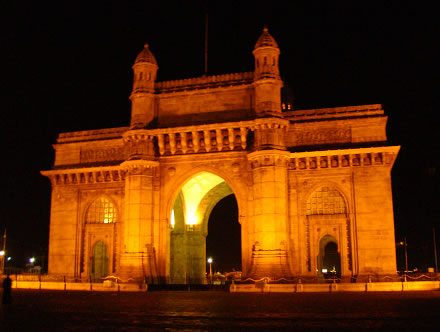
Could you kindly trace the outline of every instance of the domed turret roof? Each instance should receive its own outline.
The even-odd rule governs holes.
[[[272,37],[268,31],[268,28],[265,26],[263,30],[263,32],[257,41],[255,45],[255,49],[263,47],[269,47],[278,48],[278,45],[274,38]]]
[[[139,63],[144,62],[151,63],[157,65],[156,59],[152,53],[149,48],[149,46],[147,43],[144,45],[144,49],[140,52],[136,58],[135,63]]]

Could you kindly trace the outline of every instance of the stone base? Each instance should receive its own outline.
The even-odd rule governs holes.
[[[287,252],[284,250],[255,250],[253,253],[251,265],[249,272],[243,279],[248,278],[256,279],[269,278],[273,280],[282,278],[291,279],[293,275],[292,274],[288,265]]]
[[[154,255],[149,254],[145,253],[124,253],[121,257],[120,263],[119,276],[124,282],[138,282],[153,283],[157,283],[159,278],[158,278]]]

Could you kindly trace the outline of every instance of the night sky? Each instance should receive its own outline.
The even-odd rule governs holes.
[[[433,266],[432,227],[437,227],[437,238],[440,243],[439,192],[439,122],[433,115],[439,109],[438,90],[439,84],[439,27],[434,8],[422,1],[414,2],[398,1],[380,5],[364,1],[310,1],[299,5],[292,1],[180,1],[105,1],[2,1],[0,5],[0,63],[1,171],[2,198],[0,208],[0,232],[7,226],[9,255],[14,257],[15,265],[24,265],[25,257],[44,254],[48,245],[50,198],[50,182],[38,172],[52,167],[54,156],[51,146],[60,132],[124,126],[129,125],[132,76],[131,65],[147,41],[159,64],[158,81],[201,76],[203,72],[204,14],[206,7],[209,13],[209,49],[208,74],[253,71],[252,51],[265,23],[280,46],[280,70],[283,80],[293,89],[295,109],[345,106],[381,103],[389,119],[387,131],[390,144],[402,146],[392,174],[395,212],[396,240],[401,241],[407,235],[410,268]],[[398,251],[398,263],[402,264],[401,251]]]

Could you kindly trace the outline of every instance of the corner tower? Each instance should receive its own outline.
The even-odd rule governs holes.
[[[143,50],[138,55],[132,68],[134,72],[133,83],[133,89],[130,98],[132,102],[132,110],[130,126],[133,129],[145,128],[154,118],[154,88],[158,67],[156,60],[149,48],[149,44],[145,44]]]
[[[255,110],[258,117],[269,116],[281,116],[281,89],[283,85],[279,73],[279,57],[280,51],[277,43],[268,31],[267,27],[264,27],[263,32],[257,41],[254,48],[253,53],[255,60],[254,82],[255,88]]]

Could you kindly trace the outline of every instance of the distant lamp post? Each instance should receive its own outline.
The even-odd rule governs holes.
[[[405,278],[406,280],[406,276],[408,272],[408,266],[407,249],[407,240],[405,235],[404,240],[404,241],[399,242],[399,245],[404,246],[405,260]]]
[[[0,268],[1,268],[0,272],[1,272],[0,274],[3,274],[4,272],[5,259],[6,249],[6,229],[5,229],[3,237],[3,241],[2,248],[0,251],[0,255],[1,263]]]
[[[4,272],[4,266],[5,256],[5,252],[6,251],[2,250],[0,252],[0,263],[1,261],[0,266],[0,274],[1,276]]]
[[[212,264],[213,260],[210,256],[207,261],[209,264],[210,268],[210,272],[209,274],[211,282],[212,282]]]
[[[34,264],[35,262],[35,257],[31,257],[30,259],[29,257],[29,263]]]

